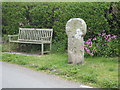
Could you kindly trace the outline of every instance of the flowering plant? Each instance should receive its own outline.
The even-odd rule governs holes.
[[[84,48],[87,53],[88,54],[92,56],[95,56],[106,55],[110,52],[111,54],[111,51],[110,51],[112,47],[111,44],[112,40],[115,40],[117,37],[117,35],[109,34],[102,32],[104,33],[100,33],[96,35],[98,36],[91,38],[90,38],[84,42]]]

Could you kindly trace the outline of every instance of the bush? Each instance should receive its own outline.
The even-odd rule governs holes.
[[[64,52],[67,48],[67,36],[65,30],[65,26],[68,20],[72,18],[80,18],[84,19],[87,24],[87,33],[85,37],[85,41],[89,39],[87,38],[93,38],[99,34],[97,33],[102,33],[104,29],[105,33],[110,34],[118,35],[119,27],[119,19],[118,21],[119,15],[119,7],[120,3],[106,3],[100,2],[102,3],[96,2],[72,2],[64,2],[60,3],[60,2],[55,3],[55,2],[50,3],[50,2],[44,3],[46,2],[35,3],[31,3],[25,2],[27,3],[17,2],[4,2],[3,5],[2,9],[3,7],[2,14],[3,12],[2,19],[3,17],[2,23],[3,21],[2,28],[3,34],[17,34],[18,32],[18,28],[21,27],[43,28],[53,28],[54,31],[53,36],[53,50],[59,52]],[[116,48],[113,49],[109,51],[115,53]],[[104,55],[100,51],[98,55],[99,56]],[[113,42],[114,47],[116,47],[115,45]],[[117,53],[113,55],[118,55]],[[104,51],[107,52],[107,50]]]
[[[119,37],[117,35],[109,34],[107,35],[105,32],[100,34],[99,32],[98,36],[97,36],[93,38],[89,38],[86,42],[85,40],[85,43],[84,47],[87,53],[93,56],[95,55],[96,56],[106,56],[106,57],[119,55],[119,49],[118,48],[119,42],[117,38]]]

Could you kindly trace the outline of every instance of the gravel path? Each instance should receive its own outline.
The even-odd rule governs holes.
[[[29,56],[42,56],[38,54],[33,54],[20,52],[3,52],[5,53],[16,54]]]

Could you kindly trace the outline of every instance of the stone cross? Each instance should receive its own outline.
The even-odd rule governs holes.
[[[87,30],[85,29],[87,28],[86,25],[85,21],[83,19],[77,18],[73,18],[69,20],[66,25],[66,31],[68,38],[68,63],[71,64],[82,64],[84,61],[84,42],[83,38],[85,35]]]

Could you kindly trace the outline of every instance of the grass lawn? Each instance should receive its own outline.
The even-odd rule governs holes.
[[[117,57],[111,58],[93,57],[91,57],[85,58],[85,61],[83,65],[75,65],[67,64],[68,58],[67,60],[67,55],[66,53],[62,54],[51,54],[43,56],[29,56],[21,55],[11,54],[3,53],[2,56],[2,60],[6,62],[14,63],[25,66],[26,67],[32,68],[36,70],[58,75],[64,78],[78,82],[80,82],[86,85],[93,86],[91,87],[104,88],[118,88],[118,59]]]

